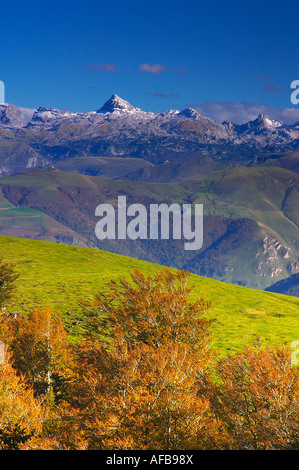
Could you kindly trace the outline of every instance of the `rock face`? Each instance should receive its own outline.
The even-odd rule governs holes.
[[[58,118],[58,120],[67,114],[70,114],[66,111],[61,111],[57,109],[47,108],[43,107],[39,107],[34,113],[31,120],[28,124],[28,125],[39,124],[41,125],[50,123],[56,121]]]
[[[21,111],[17,106],[10,104],[7,105],[5,104],[1,105],[0,106],[0,127],[6,128],[10,128],[14,129],[17,128],[21,128],[27,125],[28,121],[25,117]]]
[[[262,250],[256,254],[257,265],[255,273],[256,275],[275,279],[278,276],[282,273],[288,273],[292,274],[298,272],[298,257],[296,251],[291,249],[290,247],[277,240],[274,236],[268,235],[263,240]]]

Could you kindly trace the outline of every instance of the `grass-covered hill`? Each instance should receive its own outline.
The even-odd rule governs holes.
[[[17,284],[17,289],[14,301],[10,308],[14,312],[28,312],[35,308],[49,307],[61,310],[69,332],[74,335],[80,333],[80,320],[83,314],[78,305],[78,301],[88,299],[96,292],[105,288],[110,280],[129,275],[130,271],[136,268],[145,274],[154,274],[160,270],[161,266],[95,249],[71,246],[42,241],[29,240],[0,236],[0,257],[15,262],[17,270],[20,274]],[[214,347],[220,347],[224,353],[251,343],[260,335],[263,345],[271,345],[284,343],[288,345],[299,338],[299,299],[278,294],[254,290],[229,284],[198,276],[192,275],[189,282],[193,287],[193,298],[204,297],[213,304],[207,314],[217,320],[213,326],[215,342]]]
[[[299,175],[281,168],[271,167],[248,168],[237,167],[220,171],[198,178],[178,183],[151,183],[112,179],[59,170],[52,168],[30,171],[0,179],[0,235],[23,237],[93,247],[176,268],[184,268],[193,273],[236,284],[263,289],[299,271]],[[95,209],[98,204],[106,202],[116,205],[118,195],[126,195],[128,205],[137,202],[147,206],[152,203],[202,203],[204,207],[204,246],[199,252],[184,251],[182,240],[126,240],[101,242],[96,239],[94,230],[96,224]]]
[[[190,153],[181,154],[180,160],[171,161],[167,160],[164,163],[157,165],[141,158],[115,157],[105,157],[91,155],[68,158],[60,160],[55,163],[55,167],[64,171],[76,172],[87,175],[96,176],[102,176],[114,179],[125,179],[133,181],[142,181],[166,183],[187,181],[188,180],[201,177],[210,173],[241,166],[246,167],[276,166],[299,174],[299,152],[271,153],[265,153],[261,155],[251,155],[243,161],[243,156],[224,153],[221,158],[213,158],[213,151],[208,153],[204,152],[193,152],[191,160]]]

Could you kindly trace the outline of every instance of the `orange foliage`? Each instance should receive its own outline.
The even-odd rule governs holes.
[[[220,382],[215,384],[211,382],[206,383],[205,390],[209,397],[212,409],[217,418],[221,420],[229,436],[220,446],[231,449],[268,449],[299,448],[299,367],[292,367],[290,351],[283,347],[263,350],[247,348],[233,357],[229,357],[220,362],[217,368],[217,372]]]
[[[207,446],[209,441],[207,430],[211,425],[208,399],[198,397],[197,382],[203,371],[207,371],[211,363],[209,320],[203,316],[209,304],[202,299],[190,305],[188,296],[190,292],[187,288],[189,273],[165,270],[154,278],[144,276],[136,270],[132,275],[133,285],[124,280],[119,283],[111,283],[109,292],[97,295],[94,302],[84,305],[89,317],[86,340],[80,348],[72,398],[72,403],[77,412],[77,417],[88,438],[88,449],[181,449],[194,448],[199,442]]]
[[[197,397],[197,381],[202,371],[203,364],[189,353],[187,346],[171,342],[158,348],[142,343],[132,348],[121,338],[116,338],[108,351],[100,344],[88,342],[82,345],[77,373],[77,378],[72,395],[72,402],[78,411],[76,420],[81,422],[88,438],[88,449],[188,449],[207,441],[207,429],[211,424],[208,399]]]
[[[35,310],[27,317],[20,316],[11,321],[10,328],[11,339],[9,341],[9,350],[12,354],[13,366],[28,379],[33,386],[37,396],[47,392],[51,386],[55,386],[61,376],[62,372],[68,365],[69,354],[68,351],[68,342],[62,319],[59,314],[54,315],[48,308],[41,311]]]
[[[7,346],[11,362],[5,364],[0,371],[0,448],[81,450],[100,449],[159,449],[163,450],[214,449],[276,449],[299,448],[299,369],[291,364],[290,352],[286,348],[266,349],[246,348],[232,356],[216,360],[216,353],[211,351],[211,320],[204,315],[210,304],[203,299],[191,303],[187,286],[189,273],[163,270],[159,275],[146,277],[136,270],[132,275],[132,283],[121,279],[119,283],[112,282],[107,292],[97,294],[92,302],[83,303],[86,315],[86,334],[83,340],[71,348],[60,316],[47,310],[33,312],[29,317],[6,318],[1,324],[0,336]]]
[[[201,298],[194,303],[190,303],[189,297],[191,290],[187,285],[190,275],[187,271],[170,272],[172,271],[165,269],[155,276],[145,276],[136,269],[131,275],[133,283],[121,278],[120,282],[111,281],[109,292],[97,293],[93,302],[82,304],[89,319],[87,326],[87,336],[98,337],[109,343],[116,333],[123,335],[125,340],[130,344],[144,343],[158,347],[170,341],[187,344],[192,350],[196,350],[202,354],[206,352],[210,344],[210,325],[214,321],[205,317],[206,310],[210,307],[210,303]]]
[[[7,361],[4,365],[0,366],[0,450],[12,450],[17,449],[35,434],[40,432],[42,428],[42,424],[46,417],[46,413],[40,402],[34,398],[33,389],[26,382],[23,377],[18,376],[10,364]]]

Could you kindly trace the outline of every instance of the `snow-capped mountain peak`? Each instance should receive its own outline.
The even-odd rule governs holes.
[[[181,116],[189,118],[196,120],[200,120],[202,116],[195,110],[192,108],[189,107],[180,111],[178,115]]]
[[[253,121],[254,124],[261,125],[265,127],[278,127],[282,126],[282,122],[276,121],[277,120],[272,120],[263,115],[260,114],[255,121]]]
[[[51,108],[39,107],[34,113],[32,117],[32,123],[45,123],[48,121],[53,121],[56,119],[66,115],[70,113],[66,110],[61,111],[57,109],[53,108]]]
[[[131,111],[138,110],[140,109],[133,106],[127,101],[121,98],[117,95],[113,94],[109,100],[105,102],[103,106],[96,112],[101,113],[111,113],[117,111]]]
[[[175,145],[175,151],[185,148],[189,150],[193,145],[215,145],[219,142],[229,145],[241,145],[248,143],[252,146],[279,148],[291,145],[292,149],[299,140],[299,127],[290,125],[286,126],[261,114],[256,118],[244,124],[237,124],[230,122],[219,123],[209,117],[200,114],[194,109],[189,107],[180,111],[173,109],[157,113],[144,111],[134,106],[114,93],[98,111],[78,112],[41,107],[25,115],[20,108],[13,105],[0,105],[0,129],[24,129],[25,131],[42,130],[51,131],[51,140],[57,142],[63,140],[64,144],[68,141],[83,139],[91,142],[93,138],[111,142],[121,138],[124,142],[135,141],[140,137],[142,143],[151,139],[161,139],[161,144],[168,141],[167,145]],[[122,143],[124,147],[121,154],[128,154],[126,145]]]

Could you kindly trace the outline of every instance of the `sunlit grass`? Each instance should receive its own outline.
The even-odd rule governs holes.
[[[16,262],[16,268],[20,275],[17,285],[17,291],[13,303],[10,307],[11,311],[27,313],[33,309],[49,306],[62,312],[69,332],[75,335],[80,333],[80,320],[83,316],[78,301],[90,299],[94,293],[107,287],[110,280],[129,275],[130,271],[136,268],[146,274],[154,274],[161,270],[161,266],[132,258],[94,249],[76,247],[48,242],[5,237],[0,237],[0,257]],[[241,287],[202,277],[191,275],[190,284],[193,288],[191,299],[203,297],[210,301],[212,305],[206,314],[217,319],[213,326],[214,347],[219,347],[225,353],[252,343],[259,334],[263,346],[284,343],[288,345],[293,341],[299,339],[299,299],[287,296]]]

